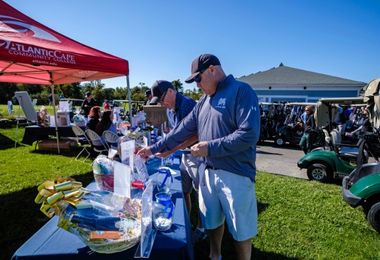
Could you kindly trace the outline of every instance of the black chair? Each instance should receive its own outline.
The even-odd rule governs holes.
[[[88,129],[85,132],[86,135],[89,141],[94,152],[99,153],[97,154],[107,153],[109,148],[108,146],[96,132],[92,130]]]
[[[74,125],[73,127],[72,125],[72,130],[75,135],[74,141],[75,140],[78,147],[83,149],[81,149],[81,150],[76,157],[75,160],[79,160],[78,159],[84,151],[85,153],[86,151],[87,155],[84,160],[85,161],[91,154],[89,150],[87,150],[91,148],[91,145],[86,135],[84,130],[83,130],[78,126]]]

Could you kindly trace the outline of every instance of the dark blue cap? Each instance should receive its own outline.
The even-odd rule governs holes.
[[[203,54],[198,57],[199,58],[194,59],[192,63],[191,70],[192,75],[188,77],[185,81],[187,83],[192,83],[197,75],[206,70],[209,66],[214,65],[221,65],[221,64],[218,58],[215,56],[211,54]]]
[[[158,80],[153,84],[151,88],[152,96],[153,96],[149,104],[152,105],[156,105],[160,100],[162,96],[169,88],[174,89],[174,88],[171,82],[164,80]]]

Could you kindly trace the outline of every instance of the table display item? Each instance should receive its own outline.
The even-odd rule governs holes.
[[[96,182],[98,189],[103,190],[109,191],[113,191],[114,185],[114,176],[113,161],[106,156],[104,155],[100,155],[96,157],[96,158],[93,162],[93,168],[94,178]]]
[[[161,106],[159,106],[147,105],[143,107],[143,109],[146,114],[146,122],[156,127],[160,127],[163,123],[167,122],[167,112],[165,107]]]
[[[170,189],[172,182],[173,184],[173,178],[170,169],[169,169],[166,167],[161,167],[157,170],[159,171],[154,175],[154,182],[156,186],[157,191],[160,192],[170,193]]]
[[[58,111],[57,113],[56,111],[57,122],[57,126],[60,127],[65,127],[70,125],[70,116],[69,112],[63,111]]]
[[[166,231],[170,229],[172,225],[172,218],[174,207],[174,205],[171,199],[171,193],[161,192],[156,194],[155,195],[155,201],[153,205],[153,222],[156,229],[160,231]]]
[[[75,114],[73,117],[73,123],[78,126],[81,127],[85,127],[87,122],[86,121],[85,117],[83,115],[79,114]]]
[[[46,216],[51,217],[55,215],[59,216],[58,226],[76,235],[92,250],[99,253],[104,253],[108,254],[122,251],[132,247],[140,241],[141,233],[141,200],[122,197],[108,191],[94,191],[83,188],[81,183],[69,178],[60,178],[54,181],[46,181],[38,187],[38,194],[34,201],[38,204],[42,204],[41,210]]]

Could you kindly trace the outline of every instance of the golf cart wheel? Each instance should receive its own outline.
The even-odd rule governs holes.
[[[315,163],[313,164],[307,168],[307,175],[310,180],[314,180],[322,182],[326,182],[330,180],[331,176],[332,176],[331,171],[329,167],[323,164],[317,163]]]
[[[280,147],[284,146],[286,142],[285,139],[280,136],[277,136],[274,141],[275,145]]]
[[[378,203],[373,204],[371,208],[369,210],[367,215],[367,219],[370,225],[379,233],[380,233],[380,202],[376,202]]]

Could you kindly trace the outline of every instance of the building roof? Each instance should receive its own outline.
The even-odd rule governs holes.
[[[351,86],[358,86],[363,87],[366,83],[323,74],[290,67],[286,66],[281,63],[278,67],[272,68],[266,71],[262,71],[245,76],[240,77],[239,80],[243,81],[253,86],[274,86],[278,85],[291,86],[331,86],[331,85],[339,87],[340,86],[344,87]]]

